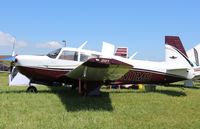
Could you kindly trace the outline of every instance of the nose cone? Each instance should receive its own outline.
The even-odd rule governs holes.
[[[29,65],[30,60],[31,62],[31,57],[29,56],[23,55],[19,55],[15,57],[15,62],[16,66],[25,66]]]
[[[16,65],[17,66],[24,66],[28,67],[28,66],[32,67],[30,66],[40,66],[44,65],[44,62],[47,62],[48,57],[44,56],[40,56],[28,55],[19,55],[17,56],[16,57],[16,61],[15,59]]]
[[[21,58],[21,56],[16,56],[15,59],[15,64],[16,66],[20,66]]]

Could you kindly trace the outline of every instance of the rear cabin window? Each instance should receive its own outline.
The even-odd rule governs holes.
[[[87,61],[89,58],[98,58],[99,56],[100,55],[90,54],[81,53],[80,56],[80,61],[83,62]]]
[[[80,61],[83,62],[89,59],[89,55],[83,54],[81,54],[80,57]]]
[[[66,60],[68,60],[77,61],[78,57],[78,53],[74,51],[63,51],[60,56],[59,59]]]

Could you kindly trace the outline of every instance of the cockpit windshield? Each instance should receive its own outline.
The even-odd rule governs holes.
[[[55,59],[60,52],[61,48],[56,50],[55,50],[47,54],[48,57],[53,58]]]

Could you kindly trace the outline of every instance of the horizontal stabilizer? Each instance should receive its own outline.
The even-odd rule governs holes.
[[[178,67],[174,67],[172,68],[167,68],[168,71],[179,70],[189,70],[189,68]]]
[[[169,74],[179,76],[179,77],[187,79],[188,77],[188,69],[186,68],[179,68],[177,69],[169,69],[166,71],[168,75]]]

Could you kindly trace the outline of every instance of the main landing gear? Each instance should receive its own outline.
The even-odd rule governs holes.
[[[99,96],[100,94],[100,87],[102,86],[97,83],[92,82],[88,82],[87,80],[79,78],[78,82],[79,81],[78,91],[79,95],[84,96]]]
[[[37,93],[38,92],[36,87],[34,86],[29,86],[26,91],[28,92],[26,93]]]
[[[145,92],[155,92],[156,90],[156,85],[154,84],[145,84],[144,86]]]
[[[36,87],[30,84],[32,83],[30,81],[29,86],[26,91],[28,93],[37,93],[38,92]]]

